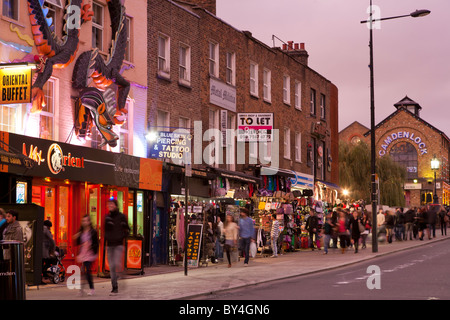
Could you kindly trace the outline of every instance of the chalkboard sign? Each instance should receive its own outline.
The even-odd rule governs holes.
[[[188,263],[188,267],[198,267],[199,258],[202,240],[202,231],[203,225],[199,224],[188,224],[187,243],[187,249],[186,256]]]

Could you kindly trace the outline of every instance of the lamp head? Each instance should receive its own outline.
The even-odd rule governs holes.
[[[417,17],[421,17],[429,15],[432,12],[429,10],[421,9],[423,10],[417,10],[411,13],[410,16],[415,18]]]

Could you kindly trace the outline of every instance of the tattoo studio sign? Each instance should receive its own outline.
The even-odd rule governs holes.
[[[385,136],[382,140],[381,149],[377,152],[381,157],[385,155],[390,145],[394,143],[399,140],[408,142],[417,146],[421,155],[427,154],[427,148],[426,144],[420,136],[416,135],[416,133],[407,131],[398,131]]]

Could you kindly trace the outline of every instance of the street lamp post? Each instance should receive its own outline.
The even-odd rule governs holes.
[[[440,162],[438,158],[437,158],[435,154],[433,158],[431,161],[431,168],[434,172],[434,191],[433,200],[433,204],[439,204],[439,200],[437,194],[437,184],[436,173],[440,166]]]
[[[406,17],[421,17],[430,14],[430,10],[417,10],[408,15],[404,15],[384,18],[377,19],[373,19],[373,7],[372,0],[370,0],[370,15],[368,20],[361,21],[361,23],[369,23],[370,37],[369,45],[370,51],[370,95],[371,105],[370,109],[371,117],[371,187],[372,216],[373,225],[372,234],[372,252],[378,252],[378,244],[376,235],[377,233],[377,198],[376,175],[376,162],[375,139],[375,106],[374,83],[374,74],[373,51],[373,23],[379,21],[389,20]]]

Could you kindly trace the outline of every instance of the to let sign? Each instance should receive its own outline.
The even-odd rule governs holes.
[[[31,68],[27,67],[21,67],[15,68],[10,67],[6,68],[0,68],[0,104],[8,104],[27,103],[31,103],[31,84],[32,80],[31,75]]]

